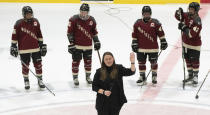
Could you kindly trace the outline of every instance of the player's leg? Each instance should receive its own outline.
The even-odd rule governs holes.
[[[146,67],[146,62],[147,54],[146,53],[138,52],[137,54],[137,58],[139,66],[139,70],[140,76],[136,83],[141,86],[146,84],[146,79],[145,75]]]
[[[88,84],[92,84],[92,81],[90,77],[91,73],[92,59],[92,50],[87,50],[83,51],[83,53],[84,65],[86,77],[86,80]]]
[[[22,73],[24,80],[25,88],[26,90],[30,89],[30,85],[29,78],[28,73],[29,75],[29,67],[28,69],[30,62],[30,53],[25,53],[27,54],[20,54],[20,57],[22,65]]]
[[[153,84],[157,84],[157,76],[158,62],[157,64],[158,56],[158,52],[156,53],[148,53],[149,59],[151,65],[152,75],[152,82]]]
[[[45,86],[42,82],[42,78],[43,80],[42,75],[42,64],[41,53],[39,52],[36,52],[32,53],[33,64],[34,64],[36,75],[39,79],[38,82],[38,86],[41,88],[45,88]]]
[[[76,49],[76,51],[72,53],[72,60],[73,58],[72,65],[72,71],[74,83],[74,85],[78,86],[79,84],[78,75],[80,62],[82,58],[82,50]]]

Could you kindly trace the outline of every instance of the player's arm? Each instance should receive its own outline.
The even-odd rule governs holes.
[[[71,54],[76,51],[76,48],[74,42],[74,30],[75,28],[74,27],[75,23],[74,25],[76,18],[76,16],[73,16],[73,17],[69,19],[68,27],[67,32],[67,37],[70,44],[69,46],[68,44],[68,52]]]
[[[181,18],[182,22],[184,20],[183,16],[184,18],[184,13],[182,8],[178,8],[180,9],[176,10],[175,14],[175,18],[180,21],[180,18]],[[181,16],[181,17],[180,17],[180,16]]]
[[[75,15],[69,19],[68,27],[67,32],[67,37],[70,44],[74,44],[74,38],[75,24],[77,22],[75,22],[78,17],[78,15]]]
[[[18,44],[18,37],[19,31],[18,33],[19,29],[18,26],[20,22],[20,20],[19,20],[15,23],[12,35],[11,47],[10,48],[10,55],[14,56],[15,57],[19,56],[18,55],[17,42]]]
[[[98,32],[96,26],[97,24],[94,18],[92,17],[91,16],[93,23],[93,29],[92,27],[93,36],[94,48],[95,50],[99,50],[101,46],[101,44],[99,40],[98,35],[97,36]]]
[[[137,27],[136,27],[139,20],[137,20],[134,25],[133,28],[132,37],[132,41],[131,48],[132,46],[132,51],[137,53],[138,51],[138,39],[136,38],[138,38],[137,34],[138,32]]]
[[[162,27],[162,25],[158,20],[154,19],[153,21],[154,21],[156,26],[156,30],[157,36],[158,36],[160,40],[161,46],[160,45],[161,50],[165,50],[168,46],[168,44],[166,40],[164,31]]]
[[[185,34],[190,38],[195,38],[199,35],[202,28],[201,20],[200,17],[197,17],[194,21],[194,22],[191,26],[191,28],[190,28],[186,25],[183,23],[179,23],[178,28],[183,31],[184,35]]]
[[[41,56],[45,56],[47,52],[47,45],[43,43],[43,38],[41,30],[39,20],[38,22],[38,18],[37,20],[36,18],[34,23],[36,23],[37,27],[37,38],[40,50]]]

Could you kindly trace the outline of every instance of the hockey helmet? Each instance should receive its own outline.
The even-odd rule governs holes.
[[[83,3],[80,7],[80,10],[83,11],[88,11],[88,13],[90,8],[89,5],[87,3]]]

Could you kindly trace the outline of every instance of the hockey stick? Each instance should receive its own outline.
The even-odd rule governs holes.
[[[207,77],[210,72],[210,69],[207,74],[206,75],[206,76],[203,81],[200,87],[199,88],[199,89],[196,94],[195,98],[198,99],[199,98],[198,94],[200,91]]]
[[[38,81],[45,85],[46,89],[53,95],[55,96],[55,93],[54,93],[44,84],[42,80],[39,79],[41,78],[38,78],[34,72],[23,62],[19,56],[18,57],[19,59],[24,66],[28,68],[26,69],[30,69],[28,70],[36,77]]]
[[[99,58],[100,64],[102,64],[100,54],[98,49],[97,52]]]
[[[182,38],[182,32],[181,30],[181,35],[182,49],[182,56],[183,64],[184,78],[183,86],[183,90],[185,90],[185,85],[186,77],[185,70],[185,66],[184,53],[185,47],[184,49]],[[180,12],[180,23],[182,23],[182,14]],[[180,7],[179,9],[181,9]]]
[[[182,54],[183,66],[184,76],[183,89],[184,90],[185,90],[185,86],[186,76],[185,71],[185,67],[184,54],[184,50],[183,52],[184,49],[183,44],[182,42],[182,46],[183,50],[182,48]]]

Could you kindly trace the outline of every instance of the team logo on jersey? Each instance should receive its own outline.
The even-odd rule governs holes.
[[[36,39],[37,39],[37,36],[35,35],[36,34],[31,31],[23,27],[21,27],[21,31],[27,34]]]
[[[139,32],[145,36],[145,37],[153,42],[154,42],[154,40],[152,36],[140,27],[138,27]]]
[[[84,33],[87,38],[92,39],[92,38],[89,32],[84,28],[80,25],[78,23],[77,28],[83,33],[83,35]]]
[[[34,26],[37,26],[37,22],[34,22]]]
[[[150,27],[155,27],[155,24],[153,23],[151,23]]]
[[[200,29],[196,26],[192,28],[194,29],[193,30],[197,33],[199,30]]]
[[[91,27],[93,25],[93,21],[90,21],[89,24]]]

